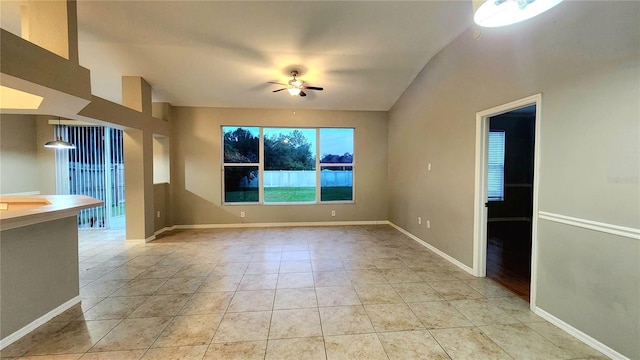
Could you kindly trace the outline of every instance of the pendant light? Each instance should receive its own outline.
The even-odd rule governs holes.
[[[63,141],[60,135],[58,135],[56,140],[45,143],[44,147],[48,148],[61,149],[76,149],[75,145],[69,142]],[[58,124],[60,127],[61,121],[60,117],[58,117],[58,118]]]
[[[558,5],[563,0],[473,0],[474,10],[474,20],[476,24],[485,27],[497,27],[509,25],[529,19],[538,15]]]

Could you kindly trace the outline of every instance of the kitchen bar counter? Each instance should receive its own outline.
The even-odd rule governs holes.
[[[77,214],[79,210],[103,205],[102,201],[87,196],[73,195],[38,195],[34,196],[0,196],[0,350],[80,301],[79,291]]]
[[[97,199],[87,196],[81,195],[36,195],[32,196],[0,196],[0,230],[7,230],[23,226],[29,225],[76,215],[78,211],[84,209],[100,206],[104,203]]]

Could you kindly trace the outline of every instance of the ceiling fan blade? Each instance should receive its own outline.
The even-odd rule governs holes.
[[[317,90],[321,91],[324,89],[321,87],[305,86],[303,86],[304,89],[313,90]]]
[[[276,84],[285,86],[288,84],[285,84],[277,82],[269,81],[268,83],[272,84]]]
[[[298,94],[302,97],[307,96],[307,95],[304,91],[300,91],[300,94]]]
[[[286,88],[282,88],[280,89],[274,90],[271,92],[277,92],[282,91],[288,89]]]

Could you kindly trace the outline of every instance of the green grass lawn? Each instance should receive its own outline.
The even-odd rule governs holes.
[[[264,189],[265,193],[264,198],[265,203],[278,202],[314,202],[316,199],[316,191],[315,187],[269,187]]]
[[[264,199],[265,203],[283,203],[306,202],[312,202],[316,201],[315,187],[268,187],[264,189]],[[322,201],[349,201],[353,200],[352,187],[327,187],[321,189],[321,197]],[[258,202],[259,200],[257,188],[249,188],[239,191],[226,192],[225,197],[225,202]]]

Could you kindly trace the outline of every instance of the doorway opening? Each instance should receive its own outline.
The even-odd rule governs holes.
[[[68,151],[57,151],[55,160],[56,164],[56,186],[58,194],[87,195],[103,201],[103,206],[81,210],[78,215],[78,228],[82,229],[121,230],[125,229],[125,191],[124,170],[123,131],[102,126],[91,126],[55,125],[56,136],[59,135],[75,144],[76,148]]]
[[[499,115],[489,117],[487,199],[488,216],[487,225],[487,249],[486,276],[498,282],[525,300],[529,302],[531,269],[532,229],[531,225],[533,206],[533,166],[535,135],[535,120],[536,106],[532,105]]]
[[[535,274],[537,209],[538,159],[541,96],[540,94],[477,113],[476,160],[476,195],[474,249],[474,271],[477,276],[489,277],[500,283],[515,294],[535,306]]]

